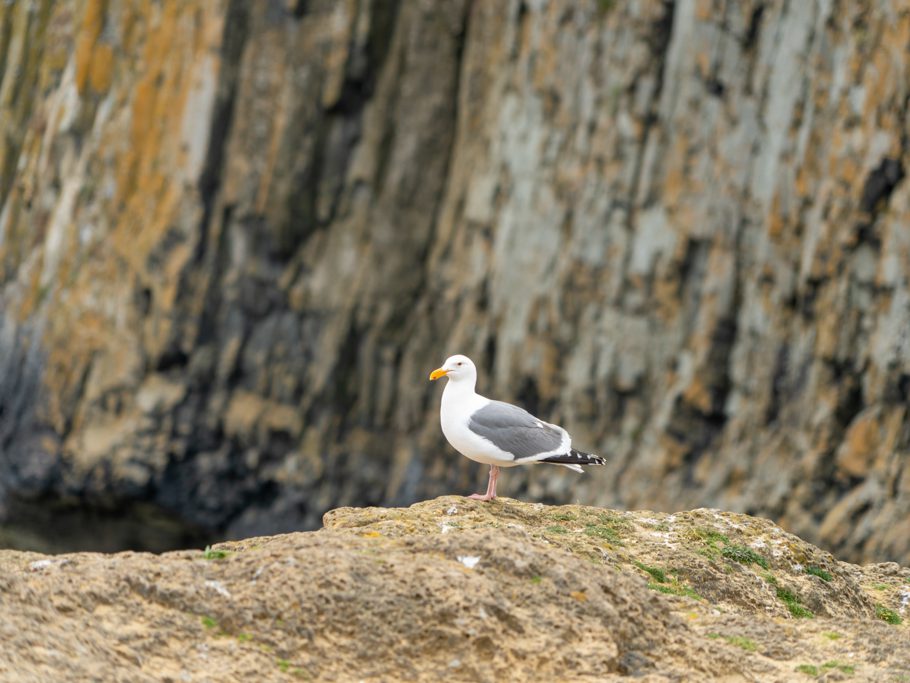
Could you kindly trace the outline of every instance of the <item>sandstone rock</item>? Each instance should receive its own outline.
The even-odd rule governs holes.
[[[45,555],[0,550],[0,636],[0,679],[23,681],[67,680],[130,681],[226,680],[605,681],[631,675],[641,680],[801,681],[808,674],[830,680],[879,681],[910,677],[910,640],[907,636],[910,570],[892,563],[861,567],[841,562],[762,519],[705,509],[679,513],[625,512],[580,506],[553,507],[504,499],[488,504],[446,496],[404,509],[342,508],[327,513],[324,530],[222,543],[207,552],[189,550],[155,555],[138,553]]]
[[[475,485],[484,475],[444,447],[436,422],[436,388],[425,383],[426,372],[455,350],[472,355],[482,369],[481,389],[566,424],[581,446],[610,455],[610,466],[581,480],[536,470],[517,472],[502,484],[523,496],[664,509],[710,506],[762,514],[848,558],[910,561],[909,517],[910,389],[910,186],[907,182],[910,12],[901,0],[850,1],[504,2],[190,0],[142,4],[125,0],[0,2],[0,420],[0,508],[6,499],[141,500],[222,535],[316,526],[326,508],[348,504],[399,504]]]

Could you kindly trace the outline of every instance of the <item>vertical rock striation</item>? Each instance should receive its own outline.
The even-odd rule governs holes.
[[[794,532],[852,559],[910,560],[910,193],[905,177],[910,160],[910,11],[895,0],[871,2],[424,2],[413,0],[147,2],[120,0],[6,3],[0,12],[0,497],[151,502],[196,525],[236,535],[315,525],[323,511],[336,505],[397,503],[469,486],[477,471],[442,446],[427,371],[454,350],[472,355],[483,370],[482,390],[521,402],[573,430],[577,442],[611,456],[611,466],[581,478],[543,470],[512,475],[506,484],[537,498],[665,508],[714,505],[772,517]]]

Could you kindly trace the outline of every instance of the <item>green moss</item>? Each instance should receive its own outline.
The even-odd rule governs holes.
[[[798,672],[806,674],[812,676],[818,676],[819,672],[818,667],[808,664],[798,665],[795,669]]]
[[[836,632],[830,631],[822,632],[822,636],[830,640],[838,640],[843,637],[841,634]]]
[[[216,620],[209,616],[201,616],[201,622],[204,627],[208,629],[213,629],[218,627],[218,624]]]
[[[283,672],[287,672],[290,666],[290,662],[285,659],[278,659],[277,662],[278,668]]]
[[[737,562],[743,565],[756,564],[767,570],[769,565],[766,559],[749,547],[736,545],[727,545],[721,550],[721,555],[726,558]]]
[[[654,580],[660,583],[667,583],[667,578],[665,572],[658,568],[649,566],[639,561],[634,561],[635,566],[649,574]]]
[[[213,560],[224,559],[228,557],[230,553],[224,550],[213,549],[210,545],[205,548],[203,552],[203,559],[208,560]]]
[[[717,548],[717,543],[730,544],[730,540],[728,536],[715,530],[703,527],[694,530],[694,534],[708,545]]]
[[[717,633],[709,633],[706,637],[713,639],[718,639],[722,638],[729,643],[749,652],[755,652],[758,648],[757,644],[749,638],[742,636],[727,636]]]
[[[565,534],[569,531],[566,528],[560,525],[555,525],[546,527],[545,532],[553,534]]]
[[[738,636],[732,636],[727,638],[728,642],[744,650],[751,652],[755,651],[759,648],[756,643],[748,637]]]
[[[830,582],[832,579],[832,575],[828,572],[817,566],[811,565],[806,567],[805,571],[808,574],[816,576],[826,582]]]
[[[871,586],[875,590],[882,591],[887,590],[890,586],[887,584],[882,583],[878,583]]]
[[[588,524],[583,532],[588,536],[603,539],[615,544],[621,544],[619,533],[614,529],[608,526],[600,525]]]
[[[697,600],[704,599],[690,587],[682,584],[674,583],[663,583],[649,582],[647,585],[649,589],[657,591],[666,594],[690,597]]]
[[[536,575],[531,577],[531,582],[535,584],[540,584],[542,581],[542,577],[538,575]]]
[[[237,635],[237,640],[240,642],[248,642],[252,640],[252,636],[250,634],[246,633],[241,633]]]
[[[851,665],[841,663],[837,661],[832,660],[823,664],[821,668],[824,670],[836,669],[841,672],[848,675],[853,675],[855,672],[855,667]]]
[[[875,613],[877,618],[893,625],[898,625],[902,623],[902,619],[899,614],[895,611],[880,604],[875,605]]]
[[[766,571],[761,573],[762,578],[772,585],[777,586],[778,582],[776,578],[770,571]]]
[[[577,519],[576,515],[570,512],[558,512],[550,515],[550,518],[557,521],[572,521]]]
[[[813,618],[814,614],[800,603],[798,596],[791,591],[783,587],[778,587],[776,591],[777,597],[785,604],[792,615],[798,618]]]

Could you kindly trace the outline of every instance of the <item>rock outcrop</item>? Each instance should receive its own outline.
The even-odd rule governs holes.
[[[45,555],[0,550],[0,679],[22,682],[55,680],[138,681],[246,680],[481,681],[607,681],[628,674],[647,681],[685,680],[768,681],[812,680],[896,681],[910,679],[910,569],[890,563],[862,567],[841,562],[762,519],[705,509],[677,513],[625,512],[580,506],[553,507],[504,499],[488,504],[448,496],[402,509],[337,509],[326,514],[324,530],[224,543],[200,552]]]
[[[745,1],[531,2],[295,0],[37,1],[0,4],[0,508],[73,501],[105,510],[136,503],[160,508],[195,527],[235,536],[316,526],[323,511],[340,504],[397,504],[473,486],[483,475],[442,446],[426,372],[454,350],[472,355],[482,369],[482,389],[566,424],[581,446],[609,455],[612,465],[582,480],[522,471],[502,483],[537,499],[673,509],[708,506],[758,513],[848,558],[910,561],[910,184],[904,180],[910,160],[910,11],[904,2]]]

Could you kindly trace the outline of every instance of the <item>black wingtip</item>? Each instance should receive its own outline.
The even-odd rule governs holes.
[[[606,459],[600,456],[572,449],[567,453],[551,456],[539,462],[568,464],[583,465],[606,465]]]

